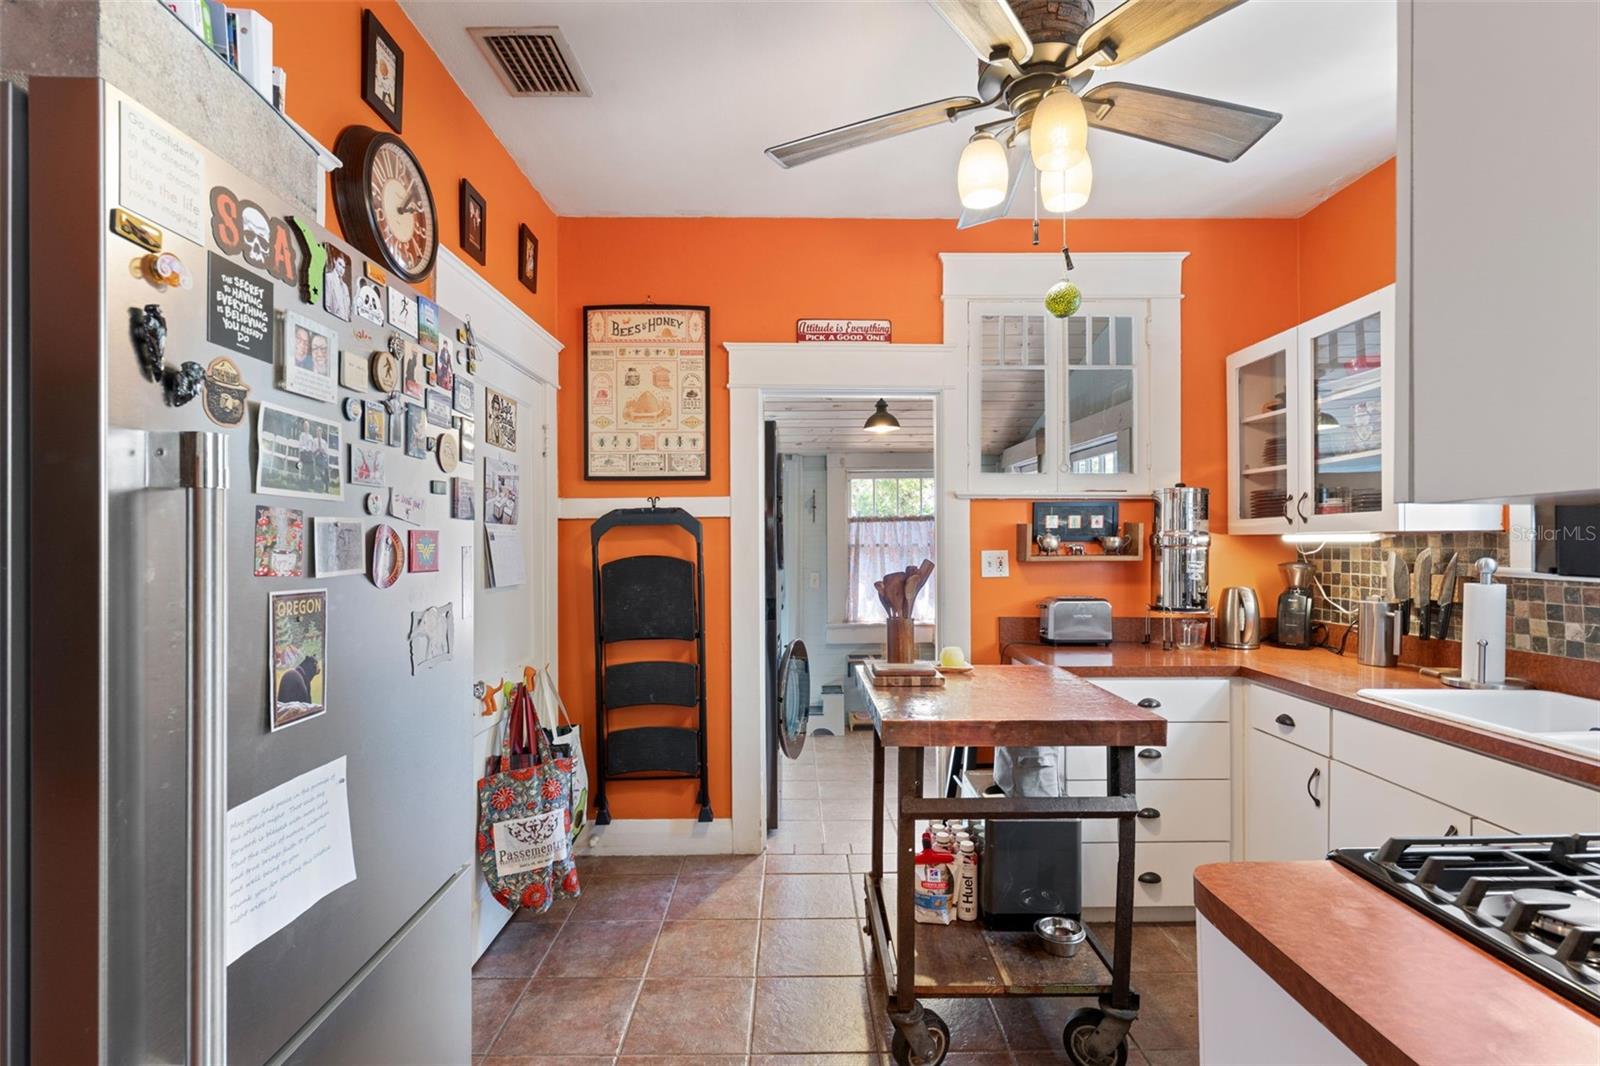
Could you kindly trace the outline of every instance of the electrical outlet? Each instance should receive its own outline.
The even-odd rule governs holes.
[[[981,575],[986,578],[1009,577],[1009,550],[986,550],[981,553]]]

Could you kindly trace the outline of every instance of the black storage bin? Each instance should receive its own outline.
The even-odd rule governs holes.
[[[1081,914],[1081,823],[1075,820],[1002,820],[985,822],[983,853],[979,868],[979,906],[982,920],[988,928],[1000,930],[1029,930],[1038,917],[1061,915],[1077,917]]]

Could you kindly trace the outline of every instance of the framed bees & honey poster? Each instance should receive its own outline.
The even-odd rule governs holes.
[[[585,478],[592,480],[704,480],[710,478],[709,315],[708,306],[585,306]]]

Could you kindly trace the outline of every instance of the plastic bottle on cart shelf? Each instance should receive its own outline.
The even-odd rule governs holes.
[[[955,866],[955,888],[957,916],[961,921],[975,921],[978,915],[977,892],[977,866],[978,860],[974,843],[969,839],[960,843]]]
[[[914,858],[915,887],[914,892],[914,918],[917,922],[946,925],[952,924],[956,917],[954,902],[954,887],[951,867],[956,858],[952,853],[935,846],[919,852]]]

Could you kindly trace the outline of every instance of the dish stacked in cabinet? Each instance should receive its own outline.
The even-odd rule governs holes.
[[[1140,810],[1136,825],[1134,906],[1140,908],[1193,906],[1193,868],[1230,859],[1231,831],[1231,765],[1230,682],[1226,679],[1093,679],[1095,685],[1168,718],[1168,744],[1136,749],[1136,789]],[[1083,907],[1113,907],[1116,860],[1116,826],[1111,819],[1083,821]],[[1074,746],[1065,750],[1069,795],[1105,795],[1106,749]]]

